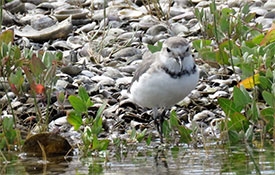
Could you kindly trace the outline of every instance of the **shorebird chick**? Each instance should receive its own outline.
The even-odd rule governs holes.
[[[183,99],[195,88],[199,78],[199,72],[191,53],[189,44],[184,38],[180,37],[169,37],[163,44],[161,51],[155,53],[143,58],[143,60],[137,69],[132,80],[131,85],[129,89],[129,96],[130,100],[139,105],[143,107],[152,108],[154,121],[158,131],[160,135],[161,142],[163,142],[162,135],[162,124],[164,120],[162,114],[158,119],[158,108],[167,109],[174,105]]]

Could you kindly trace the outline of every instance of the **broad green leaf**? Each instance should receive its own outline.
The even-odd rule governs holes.
[[[260,82],[259,86],[263,89],[267,89],[271,90],[272,85],[270,80],[267,78],[263,76],[260,76],[259,79]]]
[[[83,124],[82,119],[82,117],[78,112],[74,111],[70,111],[67,116],[67,120],[73,127],[74,125],[74,129],[77,130],[78,130],[81,125]]]
[[[244,116],[240,113],[234,113],[234,115],[232,115],[231,114],[230,119],[227,124],[229,130],[233,130],[238,132],[242,130],[245,130],[247,127],[248,121],[245,116]]]
[[[266,108],[262,110],[260,111],[262,112],[260,112],[263,117],[273,117],[275,113],[275,109],[271,107],[267,107],[269,108]]]
[[[72,95],[70,95],[68,99],[70,103],[76,112],[81,113],[86,112],[87,110],[86,104],[82,101],[83,100],[78,97],[79,96]]]
[[[233,99],[234,103],[236,106],[237,107],[244,108],[247,104],[251,102],[251,99],[248,93],[243,93],[243,91],[239,88],[235,86],[233,90]]]
[[[275,107],[275,97],[273,96],[274,95],[266,91],[264,91],[263,90],[262,95],[266,103],[272,107]]]
[[[242,108],[243,107],[236,106],[233,101],[230,100],[226,98],[219,98],[218,101],[219,104],[223,110],[226,114],[228,116],[230,116],[234,114],[234,113],[238,113],[241,112]]]
[[[215,52],[216,56],[215,54],[216,60],[217,62],[223,65],[225,65],[223,64],[229,65],[229,57],[227,53],[223,50],[218,50]]]

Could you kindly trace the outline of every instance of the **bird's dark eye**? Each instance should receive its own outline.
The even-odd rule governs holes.
[[[168,53],[172,52],[170,51],[172,50],[168,48],[166,49]]]
[[[190,48],[191,47],[187,47],[186,50],[186,52],[189,52]]]

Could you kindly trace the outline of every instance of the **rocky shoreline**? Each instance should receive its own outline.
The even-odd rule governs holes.
[[[147,44],[153,45],[171,36],[183,36],[191,42],[202,37],[199,23],[194,14],[194,8],[208,8],[211,1],[203,0],[196,0],[186,1],[176,0],[172,2],[164,0],[155,6],[148,6],[147,1],[133,0],[114,0],[110,1],[98,0],[15,0],[4,5],[2,30],[13,29],[15,33],[15,43],[22,48],[31,48],[35,51],[42,50],[52,52],[59,51],[63,53],[63,65],[56,75],[58,79],[54,89],[50,108],[52,112],[49,121],[49,132],[56,131],[76,145],[80,142],[80,136],[66,120],[66,111],[72,109],[68,102],[61,105],[57,102],[56,94],[63,90],[67,95],[76,94],[79,86],[85,87],[95,105],[90,109],[90,115],[95,115],[97,110],[106,101],[107,106],[103,113],[104,131],[100,136],[112,140],[116,138],[129,140],[129,130],[135,129],[141,131],[146,128],[157,137],[157,133],[151,118],[151,111],[137,106],[129,101],[122,93],[129,87],[133,73],[140,62],[144,53],[148,52]],[[197,53],[193,53],[200,68],[201,76],[196,89],[186,98],[174,107],[182,124],[190,128],[194,127],[194,123],[201,128],[201,134],[205,136],[219,137],[219,131],[216,122],[224,118],[224,114],[217,104],[217,97],[230,97],[234,86],[240,80],[240,76],[235,74],[230,67],[222,67],[218,65],[211,65],[199,58]],[[263,24],[263,30],[268,30],[275,18],[275,3],[271,0],[222,0],[216,1],[218,8],[230,7],[239,10],[246,1],[249,5],[251,12],[256,13],[255,22]],[[31,99],[26,98],[22,101],[11,92],[7,94],[12,98],[12,105],[23,129],[27,132],[36,130],[34,123],[29,123],[28,117],[35,116],[35,108]],[[7,108],[2,110],[2,116],[9,115],[11,111]],[[1,103],[5,103],[6,96],[2,92],[0,98]]]

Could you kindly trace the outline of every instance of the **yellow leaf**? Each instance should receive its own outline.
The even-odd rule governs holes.
[[[255,87],[255,85],[259,84],[260,83],[259,79],[259,75],[258,73],[245,79],[241,81],[238,85],[239,88],[241,85],[245,87],[247,89],[251,89]]]
[[[275,23],[272,23],[272,25],[268,32],[267,32],[265,36],[262,40],[260,44],[262,46],[264,46],[270,43],[275,41]]]

